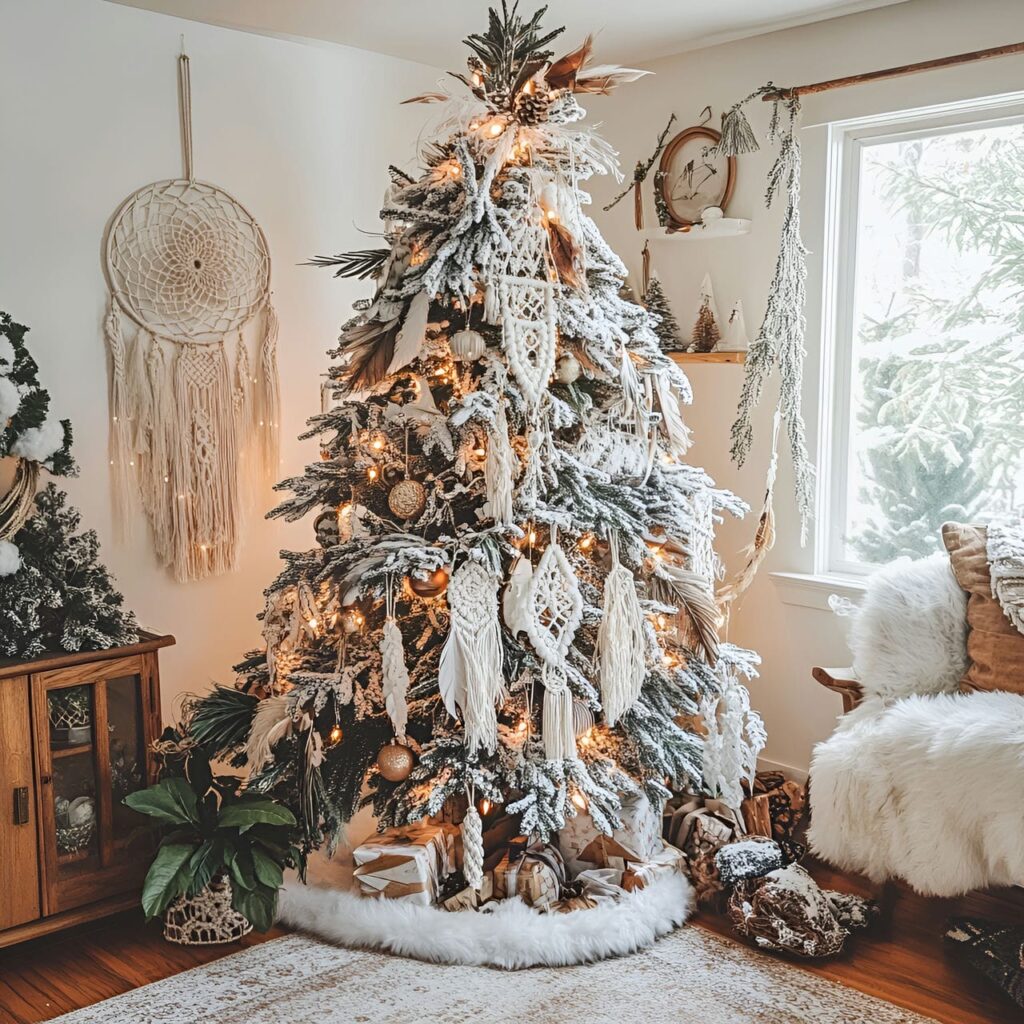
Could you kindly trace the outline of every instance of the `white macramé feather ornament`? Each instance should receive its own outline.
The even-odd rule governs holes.
[[[483,871],[484,855],[482,819],[471,797],[470,797],[466,814],[461,825],[461,833],[463,848],[463,871],[467,885],[475,891],[479,891],[483,882]]]
[[[543,707],[543,735],[546,759],[561,760],[576,758],[576,748],[572,695],[568,686],[564,665],[575,634],[582,620],[583,602],[578,581],[562,549],[558,544],[556,533],[552,526],[551,539],[531,577],[528,596],[527,634],[534,648],[543,661],[542,682],[545,688]]]
[[[467,561],[451,575],[447,590],[450,618],[449,634],[440,657],[438,683],[443,702],[453,718],[457,715],[456,706],[461,709],[468,753],[473,754],[480,748],[492,753],[497,747],[497,705],[505,695],[502,668],[502,646],[497,597],[497,580],[491,572],[478,562]]]
[[[638,698],[646,676],[644,620],[633,575],[619,560],[617,538],[614,532],[611,537],[612,568],[605,579],[603,615],[597,638],[597,651],[602,705],[608,725],[613,726],[625,712],[631,708]]]
[[[393,594],[389,586],[387,598],[387,611],[380,648],[381,658],[381,682],[386,710],[394,728],[396,740],[401,743],[405,742],[408,717],[407,693],[410,681],[406,664],[401,631],[394,616]]]

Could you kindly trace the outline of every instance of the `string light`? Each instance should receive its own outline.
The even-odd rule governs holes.
[[[367,475],[370,482],[372,482],[376,480],[379,474],[377,467],[372,466],[367,470]]]
[[[592,549],[594,543],[594,539],[593,535],[588,533],[583,535],[578,542],[578,546],[581,551],[586,552]]]
[[[478,808],[480,814],[485,817],[489,814],[493,806],[490,800],[486,798],[482,798],[479,803]]]
[[[373,448],[378,451],[382,450],[384,446],[384,441],[380,438],[376,438],[372,443]]]
[[[335,745],[340,742],[343,737],[343,732],[340,726],[337,722],[332,728],[329,733],[328,740],[331,745]]]
[[[575,789],[571,795],[571,802],[581,811],[586,811],[588,807],[588,802],[581,792]]]

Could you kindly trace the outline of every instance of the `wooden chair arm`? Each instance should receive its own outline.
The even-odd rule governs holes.
[[[823,686],[837,693],[842,697],[844,713],[851,711],[859,705],[864,698],[864,689],[856,677],[852,668],[837,668],[815,667],[811,670],[813,678]]]

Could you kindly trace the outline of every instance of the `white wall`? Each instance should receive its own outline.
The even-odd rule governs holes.
[[[177,635],[178,645],[162,654],[164,711],[168,717],[178,693],[207,689],[213,679],[231,683],[230,666],[260,640],[255,616],[262,604],[262,591],[279,569],[278,550],[313,543],[309,522],[287,527],[261,518],[276,498],[268,488],[254,496],[239,570],[231,575],[182,586],[157,567],[143,525],[129,545],[116,542],[112,522],[106,447],[108,413],[103,322],[106,294],[99,253],[107,219],[131,189],[181,173],[175,64],[182,32],[191,58],[196,173],[233,193],[261,223],[272,251],[274,299],[281,325],[279,356],[283,403],[281,474],[297,472],[318,455],[315,443],[295,441],[308,415],[319,410],[319,378],[350,302],[366,290],[299,263],[310,256],[368,244],[355,228],[375,230],[389,162],[404,164],[413,159],[424,108],[399,107],[397,101],[431,87],[438,73],[424,66],[344,47],[308,45],[215,28],[95,0],[0,0],[0,146],[0,307],[31,328],[29,343],[57,411],[73,421],[80,477],[66,484],[72,498],[101,537],[103,556],[143,624]]]
[[[670,112],[678,114],[680,129],[696,122],[704,105],[712,104],[716,126],[720,112],[765,82],[796,85],[1024,40],[1024,5],[1018,0],[912,0],[903,4],[680,55],[646,65],[657,75],[625,88],[610,100],[593,99],[587,104],[630,169],[637,158],[646,159]],[[849,664],[843,629],[830,612],[784,604],[767,571],[812,572],[813,551],[800,548],[788,455],[784,455],[777,491],[778,541],[764,569],[733,618],[731,639],[761,652],[764,671],[751,691],[770,731],[766,759],[805,769],[812,744],[830,733],[840,702],[809,679],[811,666]],[[737,188],[727,213],[755,221],[748,237],[690,243],[652,242],[652,265],[659,271],[680,322],[688,329],[696,314],[698,289],[705,270],[711,272],[719,307],[740,297],[752,335],[760,322],[776,254],[781,210],[766,214],[760,201],[772,151],[766,147],[761,153],[740,158]],[[810,96],[804,104],[804,123],[812,126],[839,119],[1014,91],[1024,85],[1024,57],[1017,56]],[[755,454],[741,472],[728,461],[729,435],[742,378],[740,367],[714,365],[691,368],[696,401],[688,417],[697,437],[691,458],[756,508],[760,506],[774,392],[766,394],[757,422]],[[803,131],[803,230],[810,251],[805,409],[813,452],[818,436],[821,323],[821,259],[824,231],[826,128],[809,127]],[[641,240],[634,229],[631,197],[610,213],[595,215],[609,240],[639,277]],[[736,552],[749,541],[754,524],[751,518],[723,527],[719,545],[734,571],[738,563]],[[613,194],[611,183],[602,182],[593,190],[597,210]],[[599,59],[615,59],[614,39],[598,38]],[[752,122],[762,138],[768,111],[762,108]],[[656,225],[648,184],[646,224]]]

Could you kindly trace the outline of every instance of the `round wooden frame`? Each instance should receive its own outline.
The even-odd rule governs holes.
[[[718,144],[721,137],[719,132],[707,126],[693,126],[677,134],[664,149],[659,166],[659,179],[658,191],[669,221],[664,226],[670,231],[687,229],[700,222],[681,219],[674,213],[668,187],[669,173],[676,155],[681,147],[697,138],[707,139],[709,146]],[[736,176],[736,156],[728,156],[726,160],[726,185],[718,205],[724,210],[731,198],[735,186]]]

